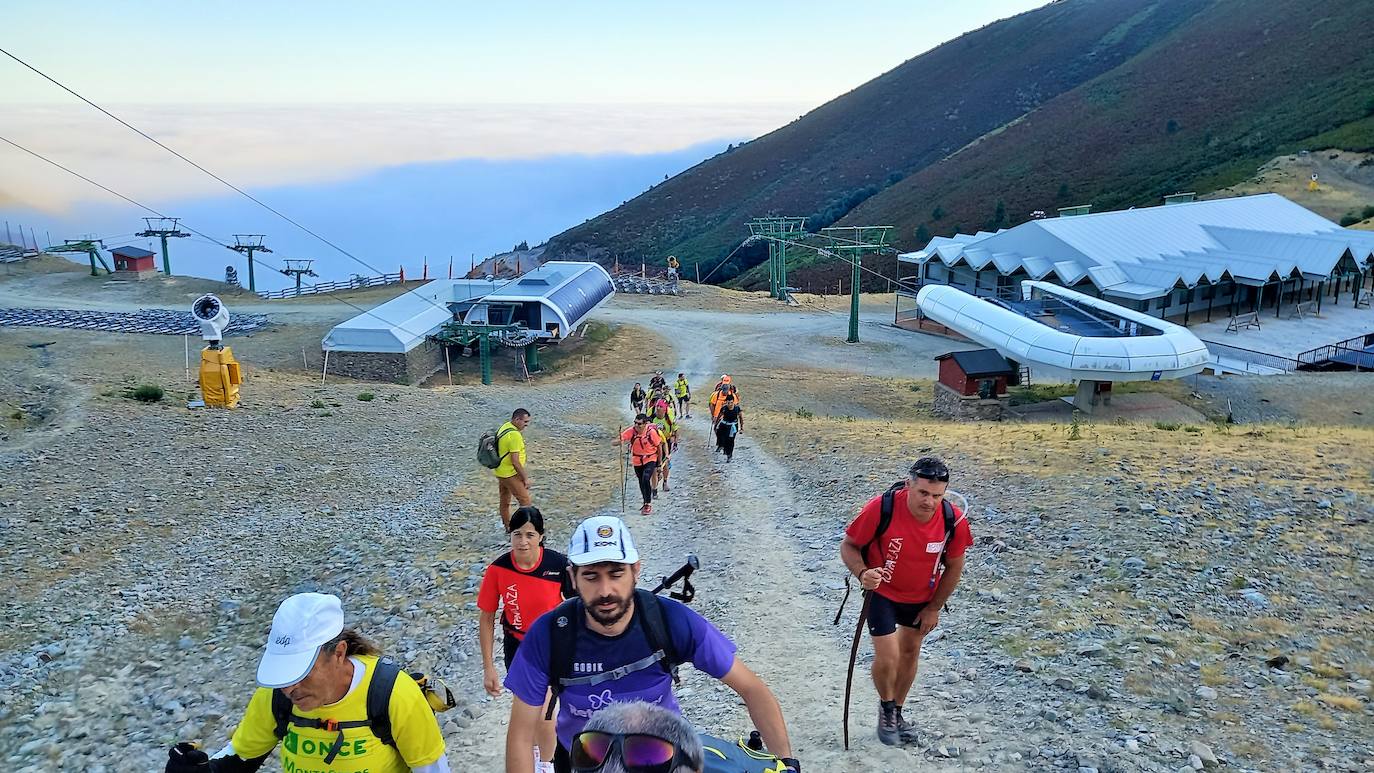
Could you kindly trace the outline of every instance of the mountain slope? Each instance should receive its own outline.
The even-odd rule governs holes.
[[[745,220],[762,214],[815,215],[829,224],[858,202],[907,174],[924,168],[1052,98],[1131,59],[1207,6],[1208,0],[1163,0],[1142,5],[1138,0],[1065,0],[962,36],[912,60],[771,133],[699,164],[623,205],[551,239],[550,254],[608,259],[615,252],[658,259],[675,252],[690,263],[717,260],[743,238]],[[733,266],[716,275],[728,277]]]
[[[1165,41],[1110,72],[1057,97],[1012,126],[914,174],[848,213],[842,223],[881,222],[897,225],[902,246],[915,246],[917,229],[932,233],[1004,227],[1027,218],[1032,210],[1091,203],[1096,210],[1158,204],[1162,195],[1181,190],[1211,191],[1249,177],[1277,152],[1345,144],[1357,151],[1374,142],[1374,80],[1374,54],[1359,42],[1374,25],[1374,3],[1316,2],[1309,0],[1235,0],[1215,3]],[[944,212],[941,221],[931,217],[937,207]]]
[[[1099,209],[1157,203],[1161,195],[1185,188],[1207,192],[1249,177],[1269,157],[1303,148],[1374,146],[1374,108],[1374,54],[1360,39],[1374,24],[1374,3],[1280,0],[1065,0],[962,36],[914,59],[770,134],[712,158],[611,211],[551,239],[552,254],[606,259],[618,252],[658,259],[670,253],[710,269],[741,240],[748,218],[765,214],[812,215],[815,222],[894,224],[897,245],[909,249],[933,234],[1018,223],[1035,210],[1089,202]],[[761,259],[761,249],[739,253],[713,277],[727,280]],[[834,267],[793,276],[823,282],[843,267]]]

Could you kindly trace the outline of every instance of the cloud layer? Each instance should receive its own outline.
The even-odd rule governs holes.
[[[405,164],[466,159],[507,160],[610,153],[659,154],[720,137],[757,137],[797,117],[805,108],[799,105],[509,105],[435,106],[429,105],[303,106],[200,105],[112,106],[110,111],[242,188],[343,181],[374,170]],[[7,108],[0,117],[0,134],[130,197],[156,207],[155,201],[220,194],[223,186],[91,108],[32,105]],[[58,215],[81,203],[107,201],[110,195],[6,145],[0,145],[0,206],[32,208]]]

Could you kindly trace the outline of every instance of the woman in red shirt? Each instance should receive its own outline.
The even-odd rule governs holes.
[[[540,509],[526,505],[513,512],[509,525],[511,549],[491,563],[485,571],[478,595],[480,648],[482,653],[485,690],[494,697],[501,693],[501,683],[494,661],[494,632],[498,609],[501,613],[504,663],[508,669],[526,632],[535,620],[558,605],[561,601],[574,595],[567,556],[544,547],[545,523]],[[553,722],[548,722],[540,736],[542,759],[551,760],[555,751]]]

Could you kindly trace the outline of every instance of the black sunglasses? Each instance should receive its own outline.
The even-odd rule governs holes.
[[[624,768],[628,773],[670,773],[677,767],[685,765],[693,769],[700,767],[699,762],[691,759],[671,742],[657,736],[639,733],[617,734],[598,731],[583,731],[575,736],[572,743],[570,756],[572,769],[578,773],[593,773],[600,771],[612,754],[618,753]]]
[[[948,467],[943,464],[924,464],[915,466],[910,470],[910,475],[913,479],[920,478],[937,482],[943,482],[948,483],[950,479],[950,473]]]

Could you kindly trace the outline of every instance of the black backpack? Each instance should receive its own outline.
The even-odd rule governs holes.
[[[675,683],[679,682],[678,669],[683,661],[674,644],[658,597],[646,590],[636,589],[634,593],[636,619],[642,627],[651,651],[648,657],[612,670],[584,676],[573,675],[573,669],[578,635],[585,625],[585,609],[580,598],[565,599],[551,614],[553,622],[549,639],[549,681],[553,696],[544,719],[551,720],[559,696],[568,685],[594,685],[618,679],[624,676],[656,665],[664,669]]]
[[[326,719],[308,718],[294,714],[291,700],[279,689],[273,689],[271,707],[275,723],[274,734],[279,741],[284,738],[290,725],[338,731],[338,735],[322,762],[329,765],[341,751],[344,741],[343,730],[358,727],[369,727],[374,735],[385,745],[396,747],[389,712],[389,703],[397,680],[404,672],[399,663],[390,657],[383,656],[378,658],[366,697],[366,719],[340,722]],[[422,690],[430,689],[427,678],[423,673],[416,672],[405,675],[419,684]],[[443,689],[446,694],[442,698],[450,709],[455,703],[451,692],[439,684],[437,689]]]
[[[890,525],[893,517],[896,493],[907,488],[907,480],[902,480],[892,485],[882,494],[879,522],[872,538],[861,548],[861,554],[866,561],[869,548],[877,544]],[[948,500],[942,500],[942,514],[944,523],[945,539],[938,560],[939,572],[944,572],[945,557],[956,530],[956,517],[953,506]]]

